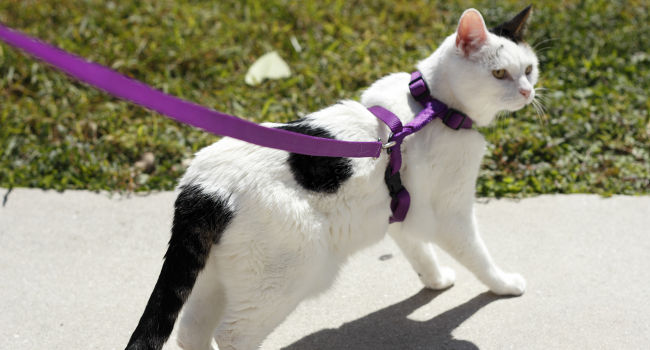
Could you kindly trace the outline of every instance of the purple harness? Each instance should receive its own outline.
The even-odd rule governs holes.
[[[411,75],[409,86],[412,97],[420,103],[423,107],[422,111],[416,115],[412,121],[403,126],[400,120],[395,114],[380,106],[373,106],[368,109],[389,127],[391,134],[385,147],[390,156],[389,164],[385,173],[385,181],[392,199],[391,204],[392,215],[389,219],[390,223],[404,221],[410,205],[410,195],[401,182],[400,171],[402,162],[401,149],[401,144],[405,137],[418,131],[434,119],[440,117],[445,125],[456,130],[461,128],[468,129],[472,127],[472,120],[461,112],[449,107],[442,102],[432,97],[429,89],[420,72],[415,70]]]
[[[447,126],[454,129],[471,128],[473,123],[465,114],[450,108],[440,101],[431,97],[430,92],[420,72],[413,72],[409,86],[412,96],[425,107],[413,120],[404,126],[396,115],[381,106],[373,106],[368,109],[388,126],[392,134],[384,145],[380,141],[360,142],[344,141],[310,136],[275,128],[269,128],[226,114],[199,105],[156,90],[143,83],[125,76],[106,67],[88,61],[0,24],[0,39],[32,55],[80,80],[105,91],[119,98],[125,99],[185,123],[198,127],[214,134],[235,138],[258,145],[306,155],[340,157],[379,157],[382,149],[386,149],[390,156],[389,165],[385,174],[385,180],[392,198],[391,207],[393,214],[389,219],[390,223],[404,221],[410,204],[410,196],[402,184],[399,173],[402,161],[400,147],[405,137],[419,130],[435,118],[440,117]]]

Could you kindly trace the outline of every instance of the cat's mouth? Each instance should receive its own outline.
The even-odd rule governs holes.
[[[519,96],[522,98],[518,99],[520,104],[520,105],[518,109],[524,108],[526,106],[530,104],[534,101],[535,97],[535,92],[533,89],[532,92],[527,96]]]
[[[519,96],[516,98],[509,99],[509,100],[507,104],[508,106],[507,110],[511,112],[514,112],[520,110],[529,105],[533,103],[534,99],[534,92],[528,97]]]
[[[528,104],[532,103],[535,98],[536,94],[535,95],[535,90],[532,90],[529,96],[525,98],[526,100],[526,104]]]

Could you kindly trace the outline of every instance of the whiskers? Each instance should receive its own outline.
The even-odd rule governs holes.
[[[533,107],[535,118],[540,125],[545,126],[548,122],[548,110],[546,106],[549,97],[545,94],[550,90],[542,87],[537,87],[535,90],[535,96],[530,104]],[[504,110],[497,113],[491,129],[492,133],[498,130],[505,130],[508,124],[506,119],[512,117],[516,118],[523,110],[517,111],[512,111]],[[503,102],[513,101],[513,102],[519,99],[517,96]]]
[[[544,94],[549,90],[547,88],[539,87],[536,89],[536,93],[534,98],[531,103],[534,108],[536,115],[537,119],[541,125],[545,125],[548,121],[548,111],[545,105],[547,101],[547,96]]]
[[[545,38],[547,39],[540,40],[536,42],[532,45],[532,50],[539,54],[553,47],[555,41],[559,40],[559,38]]]

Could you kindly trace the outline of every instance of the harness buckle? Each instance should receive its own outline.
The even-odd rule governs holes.
[[[453,108],[448,108],[446,112],[444,117],[442,119],[443,123],[449,127],[455,130],[459,130],[462,126],[467,118],[467,115]],[[457,126],[452,126],[448,124],[449,119],[455,114],[460,114],[462,117],[462,119]]]
[[[409,83],[409,89],[412,95],[415,99],[419,101],[422,97],[429,94],[429,89],[421,74],[417,74],[419,75],[413,79]]]

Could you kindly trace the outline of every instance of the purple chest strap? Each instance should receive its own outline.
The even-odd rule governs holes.
[[[391,134],[385,146],[390,156],[389,164],[385,173],[385,181],[392,199],[391,204],[392,215],[389,219],[390,223],[404,221],[410,205],[410,195],[401,182],[400,171],[402,162],[401,149],[401,144],[405,137],[420,130],[435,118],[440,117],[445,125],[456,130],[461,128],[468,129],[472,128],[472,120],[460,111],[450,108],[442,102],[432,97],[428,88],[419,71],[414,71],[411,76],[409,86],[411,94],[424,108],[417,114],[414,119],[405,125],[401,123],[400,119],[392,112],[380,106],[373,106],[368,109],[389,127]]]

